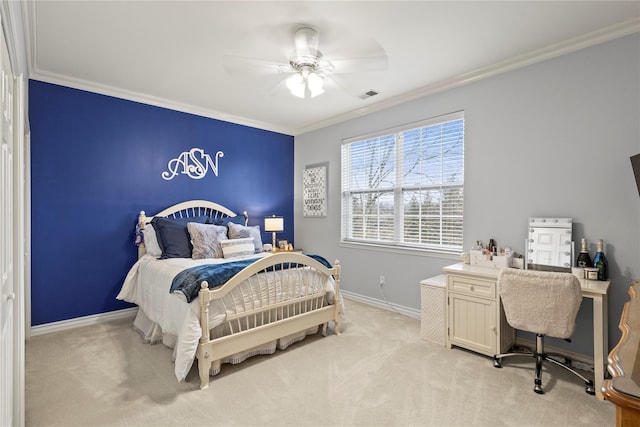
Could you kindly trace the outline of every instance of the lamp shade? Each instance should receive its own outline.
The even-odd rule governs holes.
[[[284,222],[283,217],[272,216],[270,217],[265,217],[265,231],[270,232],[280,232],[284,230]]]

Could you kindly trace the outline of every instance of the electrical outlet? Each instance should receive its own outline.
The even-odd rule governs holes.
[[[382,275],[380,277],[380,287],[384,286],[385,282],[385,277],[386,276]]]

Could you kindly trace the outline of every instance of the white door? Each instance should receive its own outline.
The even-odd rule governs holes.
[[[4,33],[0,27],[1,42],[0,47],[0,135],[1,155],[0,164],[0,294],[0,426],[11,426],[13,422],[13,391],[14,383],[13,360],[14,320],[13,307],[15,296],[14,280],[13,231],[14,226],[13,209],[13,198],[14,194],[13,179],[13,77]]]

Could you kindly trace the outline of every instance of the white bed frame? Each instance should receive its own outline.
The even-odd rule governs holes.
[[[217,372],[223,359],[230,356],[285,337],[320,326],[323,334],[327,335],[328,323],[334,321],[334,333],[340,335],[340,263],[336,260],[333,268],[329,269],[314,259],[299,253],[287,252],[280,252],[259,260],[245,268],[220,287],[210,290],[206,281],[202,283],[198,298],[200,307],[200,324],[203,332],[196,353],[200,379],[200,389],[207,388],[209,384],[210,370]],[[239,285],[245,281],[253,281],[267,286],[268,291],[266,296],[253,295],[255,301],[251,306],[239,307],[227,307],[227,317],[225,322],[231,334],[216,338],[211,338],[208,320],[209,302],[235,292],[241,292]],[[267,275],[261,275],[265,270],[287,263],[297,263],[298,274],[280,274],[280,286],[289,286],[286,282],[294,279],[308,281],[326,280],[328,276],[333,276],[335,291],[334,304],[328,305],[326,301],[326,292],[322,286],[311,286],[318,291],[308,291],[303,295],[298,295],[288,300],[278,302],[269,297],[277,294],[270,289],[276,285],[276,280],[269,280]],[[206,215],[215,218],[236,217],[235,213],[219,204],[202,200],[195,200],[180,203],[165,209],[154,216],[163,217],[182,218]],[[154,217],[147,217],[143,210],[138,217],[139,225],[142,229]],[[144,244],[139,246],[139,256],[144,255]],[[244,212],[246,225],[249,216]]]

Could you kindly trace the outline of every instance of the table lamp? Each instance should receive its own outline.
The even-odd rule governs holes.
[[[272,232],[272,249],[275,253],[276,249],[276,233],[284,231],[284,222],[283,217],[278,217],[274,215],[270,217],[265,217],[265,231]]]

